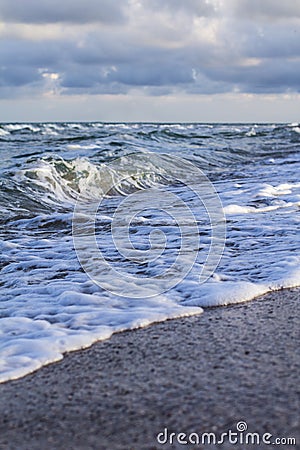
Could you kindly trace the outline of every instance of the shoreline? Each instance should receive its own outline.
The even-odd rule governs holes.
[[[229,430],[236,431],[236,425],[240,420],[247,423],[249,432],[270,433],[275,438],[296,438],[299,445],[299,412],[300,408],[299,387],[300,359],[299,341],[300,333],[300,287],[270,293],[250,302],[223,307],[205,308],[204,314],[152,324],[148,327],[114,334],[109,340],[98,342],[89,348],[66,354],[62,360],[44,367],[22,378],[0,384],[0,450],[58,450],[62,449],[83,450],[144,450],[190,448],[204,448],[177,443],[160,445],[155,437],[166,428],[171,432],[197,433],[212,432],[218,435]],[[245,447],[226,442],[218,446],[211,445],[207,448],[237,449]],[[286,449],[297,448],[292,445],[284,445]],[[246,448],[259,448],[248,444]]]

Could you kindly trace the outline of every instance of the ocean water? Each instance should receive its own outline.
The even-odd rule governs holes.
[[[0,381],[18,378],[62,357],[64,353],[89,346],[96,341],[109,338],[115,332],[136,328],[167,319],[205,313],[205,308],[247,301],[270,291],[300,285],[300,124],[191,124],[17,123],[0,125],[0,198],[0,268],[1,272],[0,323]]]

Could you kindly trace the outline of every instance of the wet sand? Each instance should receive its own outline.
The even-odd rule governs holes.
[[[25,378],[0,384],[0,450],[110,450],[199,449],[210,448],[231,449],[298,448],[294,445],[234,445],[226,441],[218,445],[182,445],[173,437],[174,444],[158,444],[156,436],[167,428],[168,432],[191,434],[209,432],[219,435],[229,430],[236,431],[237,422],[247,422],[249,432],[273,434],[271,439],[294,437],[300,446],[300,381],[300,289],[278,291],[245,304],[207,309],[199,316],[154,324],[147,328],[116,334],[110,340],[98,343],[88,349],[66,355],[62,361],[45,367]]]

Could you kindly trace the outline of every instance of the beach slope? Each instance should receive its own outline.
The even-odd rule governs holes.
[[[299,384],[300,362],[299,337],[300,289],[292,289],[272,293],[246,304],[206,309],[203,315],[156,324],[147,328],[116,334],[110,340],[98,343],[91,348],[66,355],[61,362],[49,365],[26,377],[0,385],[0,450],[13,450],[75,450],[122,450],[203,448],[205,446],[181,445],[173,437],[173,443],[161,444],[157,443],[157,435],[165,431],[185,434],[210,432],[219,435],[230,430],[236,431],[237,422],[246,421],[249,432],[272,434],[272,439],[294,437],[300,444],[299,428]],[[222,445],[211,445],[205,448],[245,448],[242,444],[233,445],[225,441]],[[246,448],[273,448],[271,446],[248,446]],[[296,448],[295,444],[281,447]]]

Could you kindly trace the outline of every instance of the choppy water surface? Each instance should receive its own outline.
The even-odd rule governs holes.
[[[168,124],[47,123],[43,124],[0,124],[0,200],[1,295],[0,306],[0,381],[19,377],[61,357],[63,353],[90,345],[97,340],[109,338],[113,332],[142,326],[169,318],[203,313],[203,307],[246,301],[271,290],[300,285],[299,227],[300,223],[300,128],[299,124],[278,125]],[[95,218],[95,238],[103,256],[112,267],[141,279],[145,294],[134,295],[135,287],[127,286],[121,295],[114,295],[114,289],[104,289],[84,271],[75,253],[72,231],[73,212],[77,201],[82,202],[82,208],[103,198]],[[211,225],[206,208],[194,194],[193,187],[200,183],[193,171],[185,170],[185,183],[176,183],[169,170],[182,174],[185,162],[204,172],[211,181],[221,200],[226,221],[226,240],[223,256],[217,268],[205,283],[200,284],[199,279],[212,239]],[[115,212],[124,203],[122,212],[131,219],[128,233],[134,249],[145,253],[163,237],[166,249],[153,260],[132,260],[119,253],[112,235],[112,225]],[[148,295],[151,287],[147,280],[163,280],[165,271],[178,256],[194,261],[192,269],[179,275],[180,282],[156,296]],[[157,192],[156,198],[136,209],[125,201],[140,192]],[[187,232],[186,248],[180,249],[181,231],[173,215],[175,210]],[[186,204],[194,216],[193,229],[184,208]],[[92,251],[87,263],[97,268]],[[162,210],[156,203],[161,194],[164,199]],[[111,280],[111,286],[122,284],[122,275],[119,280]]]

